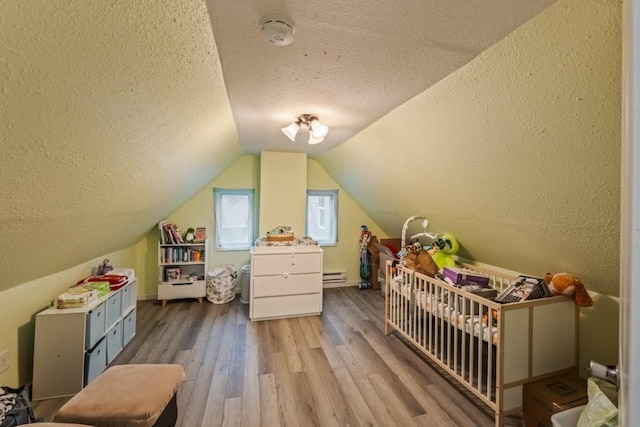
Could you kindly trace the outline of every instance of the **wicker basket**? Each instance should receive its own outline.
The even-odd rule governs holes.
[[[293,241],[294,239],[294,235],[295,234],[292,233],[288,234],[267,234],[267,241],[279,242],[288,241]]]

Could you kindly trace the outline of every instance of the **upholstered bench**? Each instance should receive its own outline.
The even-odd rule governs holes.
[[[85,424],[67,423],[47,422],[43,422],[41,423],[37,423],[37,427],[96,427],[94,426],[90,426]]]
[[[47,422],[43,422],[41,423],[37,423],[37,427],[96,427],[94,426],[90,426],[85,424],[67,423]]]
[[[176,393],[184,378],[184,370],[181,365],[171,364],[135,364],[115,366],[107,369],[59,409],[54,418],[54,422],[60,422],[86,424],[98,427],[174,427],[177,417]]]

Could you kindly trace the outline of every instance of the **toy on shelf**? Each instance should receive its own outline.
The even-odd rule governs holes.
[[[552,295],[564,295],[572,297],[576,305],[583,307],[590,307],[593,305],[593,301],[588,292],[584,284],[575,275],[568,273],[558,273],[556,274],[546,273],[544,280],[548,287]]]
[[[194,229],[190,227],[191,228],[188,228],[186,234],[185,232],[184,241],[187,243],[194,243],[195,237],[196,237]]]

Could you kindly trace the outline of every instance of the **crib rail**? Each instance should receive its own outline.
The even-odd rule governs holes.
[[[567,301],[562,297],[554,297],[546,301],[542,300],[503,305],[401,266],[393,266],[389,261],[386,266],[387,271],[385,331],[395,330],[494,411],[496,415],[496,425],[502,425],[504,415],[520,410],[522,399],[522,385],[538,376],[562,369],[575,367],[577,356],[577,344],[565,363],[539,368],[535,359],[534,336],[534,310],[537,306]],[[517,275],[507,276],[497,272],[468,264],[464,266],[489,274],[491,285],[499,290],[505,289]],[[563,339],[573,338],[577,331],[577,312],[574,308],[573,322]],[[508,318],[509,327],[507,339],[510,349],[505,353],[505,330]]]
[[[389,325],[396,329],[418,348],[425,350],[428,356],[488,405],[496,409],[495,385],[496,381],[495,346],[499,332],[501,306],[497,303],[461,290],[439,280],[412,271],[403,267],[398,267],[389,289]]]

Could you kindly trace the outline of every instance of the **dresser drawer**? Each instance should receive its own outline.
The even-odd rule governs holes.
[[[252,264],[251,268],[254,275],[278,275],[282,273],[296,274],[297,273],[321,273],[322,269],[322,256],[319,254],[295,253],[290,254],[256,255],[252,258]]]
[[[300,274],[290,274],[285,273],[271,276],[260,276],[254,277],[253,288],[253,294],[256,298],[260,297],[271,296],[289,295],[313,293],[318,293],[322,291],[322,276],[320,273]]]
[[[309,294],[286,296],[280,296],[260,298],[252,298],[250,311],[252,320],[313,314],[319,314],[322,310],[322,294]]]
[[[181,284],[163,283],[158,286],[158,300],[167,300],[185,298],[198,298],[206,296],[206,284],[204,280],[191,283]]]

